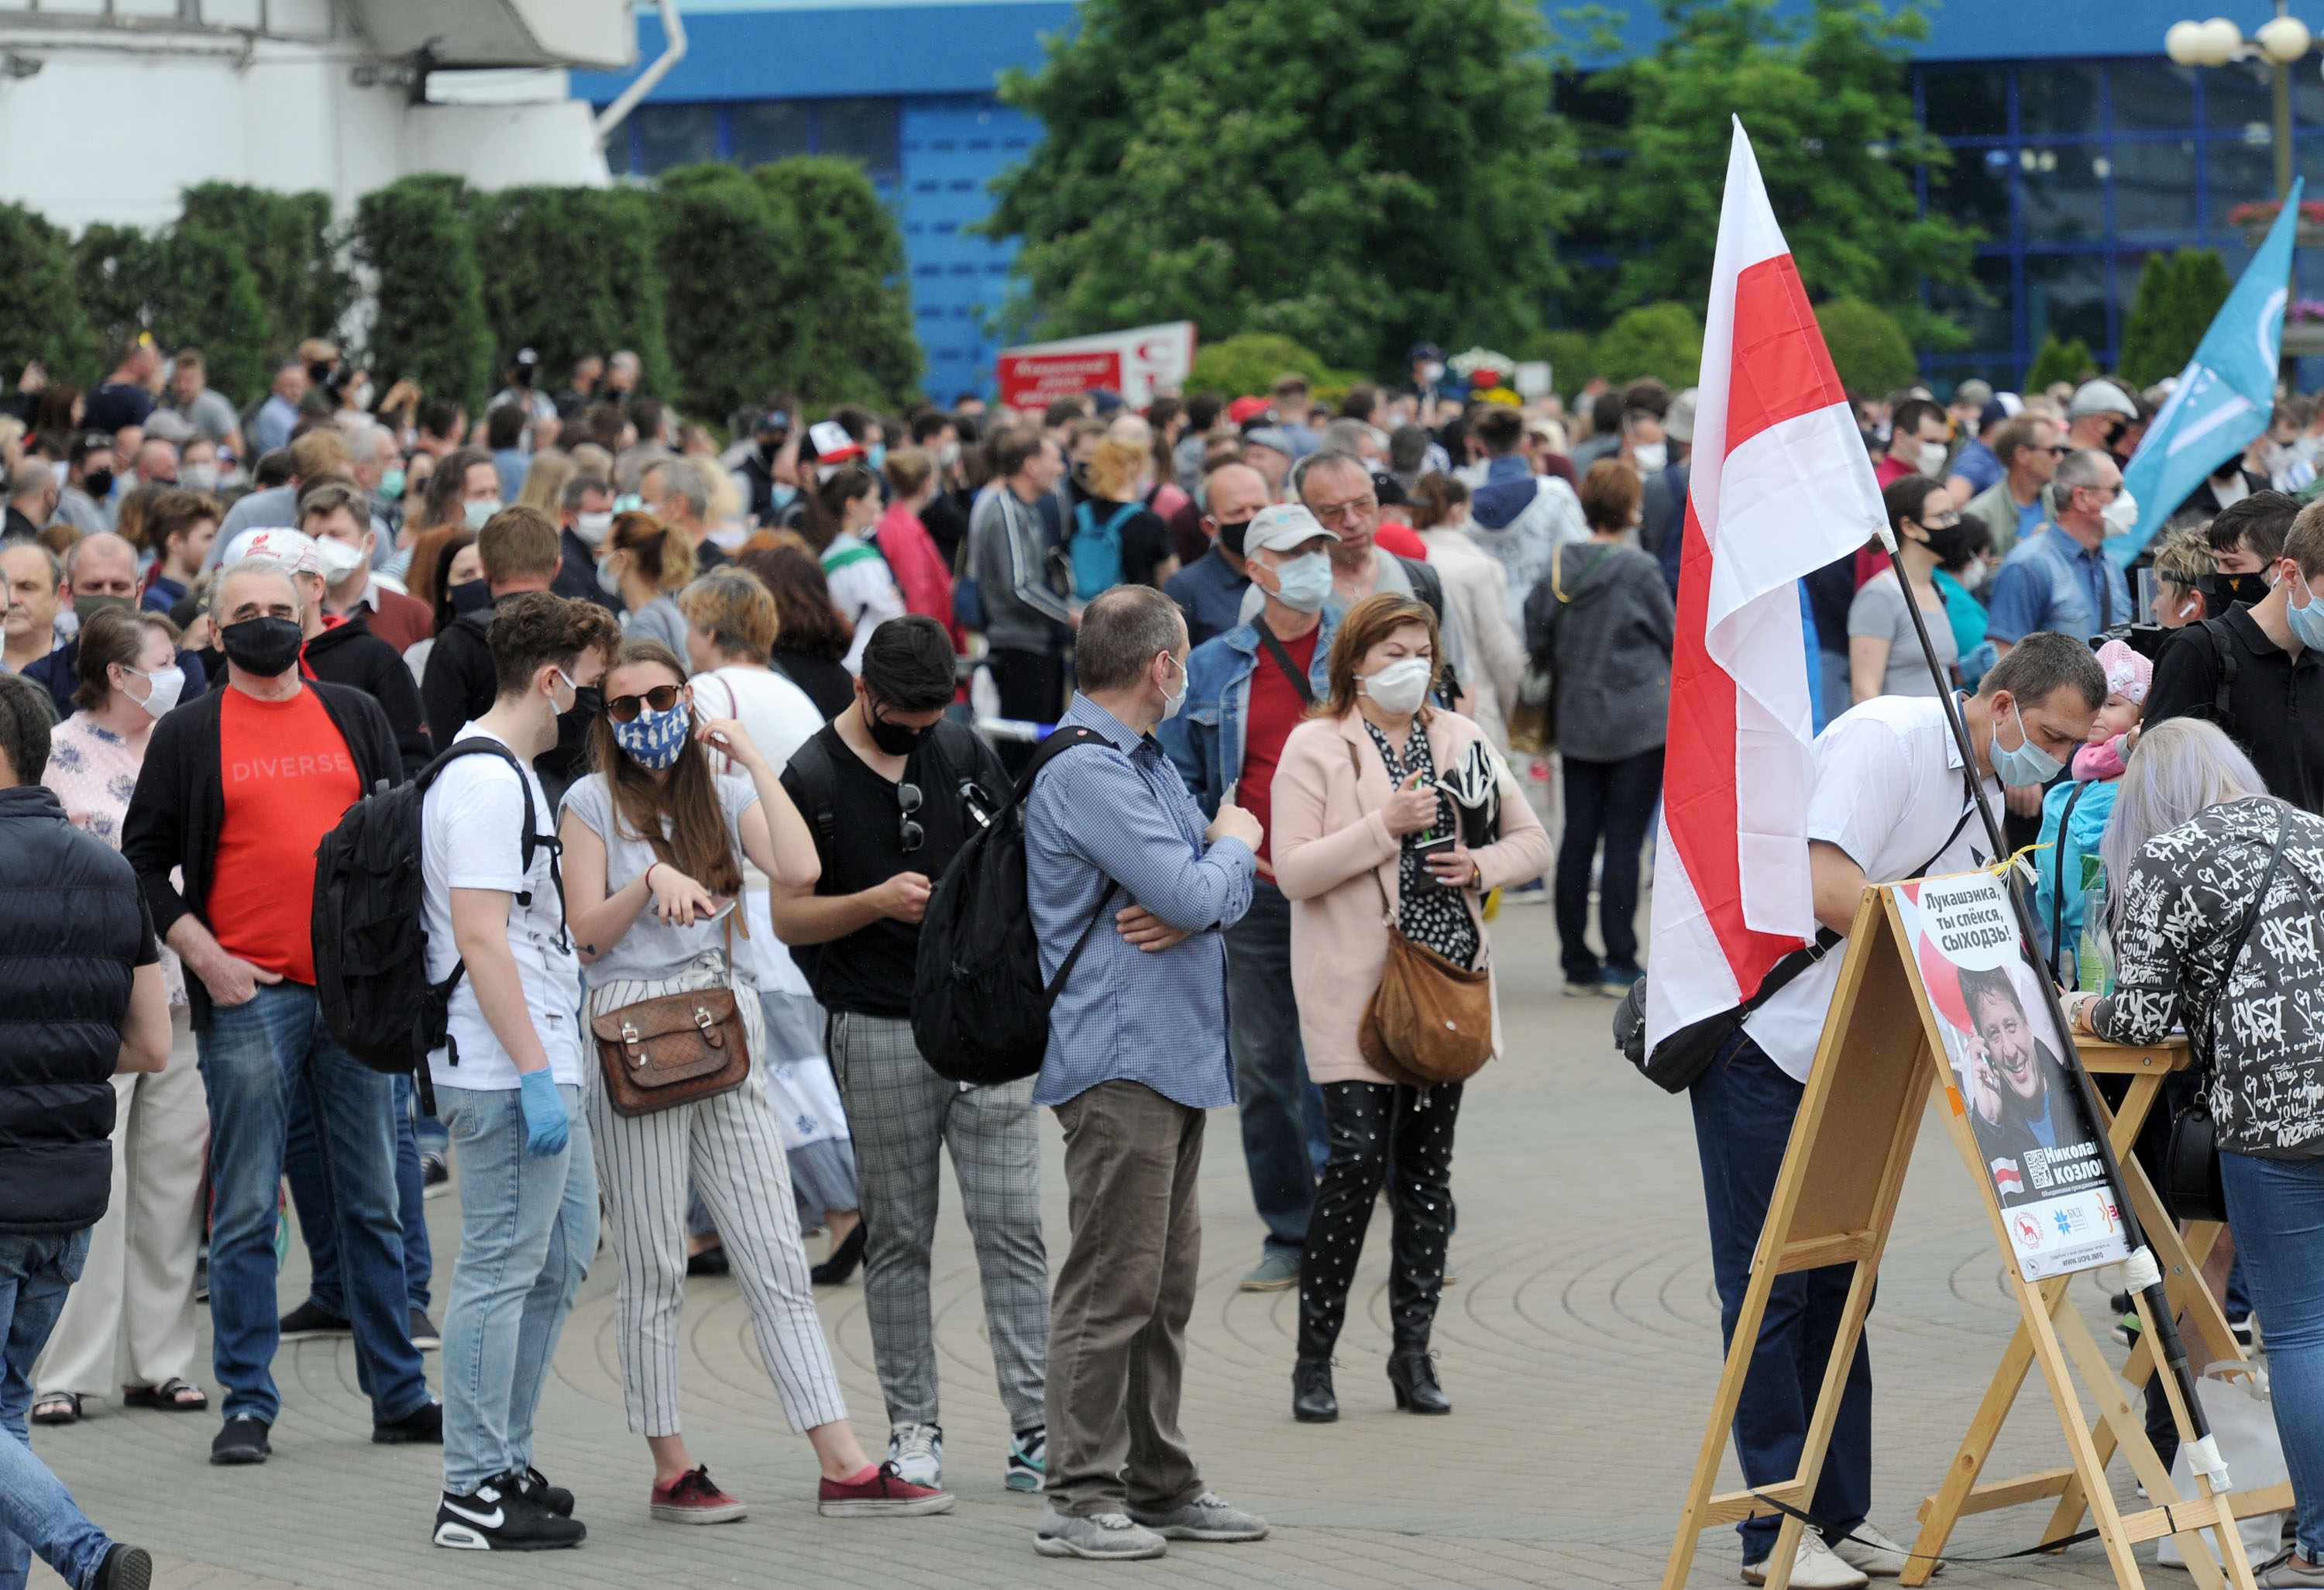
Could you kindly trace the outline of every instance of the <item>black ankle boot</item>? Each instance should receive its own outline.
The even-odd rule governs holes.
[[[867,1240],[866,1225],[860,1220],[845,1240],[835,1248],[825,1261],[810,1268],[811,1282],[816,1285],[844,1285],[852,1277],[863,1255]]]
[[[1303,1358],[1297,1359],[1294,1375],[1294,1417],[1296,1421],[1316,1423],[1336,1421],[1339,1411],[1333,1390],[1330,1358]]]
[[[1436,1380],[1431,1354],[1420,1348],[1393,1352],[1388,1363],[1388,1373],[1398,1409],[1419,1414],[1439,1415],[1451,1413],[1452,1405]]]

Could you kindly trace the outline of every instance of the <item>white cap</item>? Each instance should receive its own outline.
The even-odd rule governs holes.
[[[323,576],[323,564],[315,541],[299,531],[284,527],[263,527],[244,531],[231,543],[222,562],[227,565],[248,558],[277,562],[292,573]]]
[[[1249,522],[1244,537],[1245,553],[1264,548],[1291,553],[1313,540],[1333,536],[1304,504],[1289,504],[1264,507]]]
[[[2073,394],[2069,410],[2070,421],[2099,414],[2115,414],[2135,419],[2137,414],[2137,403],[2129,394],[2113,382],[2101,378],[2095,378],[2081,384]]]

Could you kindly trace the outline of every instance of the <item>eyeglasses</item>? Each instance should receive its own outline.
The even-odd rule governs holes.
[[[1923,529],[1932,530],[1957,527],[1961,522],[1960,516],[1956,511],[1940,517],[1931,516],[1921,521]]]
[[[916,783],[903,782],[897,787],[899,813],[899,844],[900,852],[908,855],[919,849],[925,842],[925,832],[921,825],[913,819],[912,815],[921,809],[923,793]]]
[[[1368,493],[1363,496],[1333,505],[1314,507],[1311,511],[1319,522],[1328,524],[1339,520],[1351,513],[1363,513],[1377,510],[1379,504],[1376,495]]]
[[[629,723],[638,718],[641,707],[657,713],[669,711],[676,702],[681,687],[665,684],[641,694],[614,697],[604,701],[604,711],[616,723]]]

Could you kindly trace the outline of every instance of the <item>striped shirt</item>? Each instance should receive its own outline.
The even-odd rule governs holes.
[[[1037,1105],[1056,1105],[1106,1080],[1135,1081],[1190,1109],[1219,1108],[1236,1098],[1226,1042],[1225,953],[1220,929],[1238,921],[1250,906],[1256,864],[1254,852],[1236,838],[1204,845],[1205,818],[1152,735],[1139,735],[1085,696],[1077,696],[1059,725],[1093,728],[1109,743],[1068,750],[1039,772],[1026,809],[1028,898],[1045,976],[1053,978],[1096,911],[1111,880],[1120,885],[1053,1007],[1048,1047],[1034,1095]],[[1130,945],[1114,929],[1113,914],[1133,902],[1192,936],[1167,950],[1150,955]]]

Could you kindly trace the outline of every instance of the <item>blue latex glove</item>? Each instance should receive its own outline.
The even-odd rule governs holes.
[[[526,1153],[534,1157],[552,1157],[566,1151],[570,1135],[567,1107],[549,1068],[520,1074],[521,1104],[527,1130]]]

